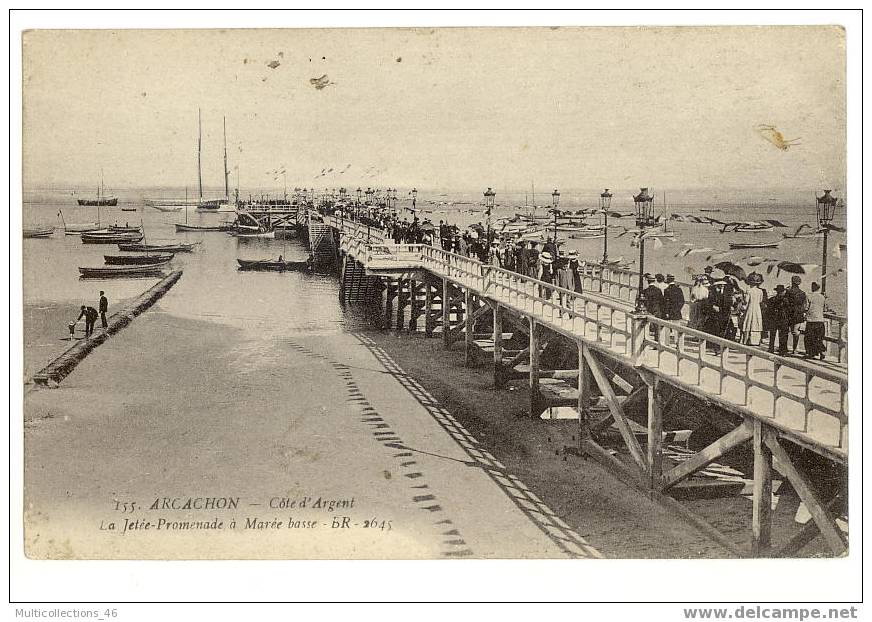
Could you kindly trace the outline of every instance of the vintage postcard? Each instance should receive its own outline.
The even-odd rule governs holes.
[[[847,194],[846,33],[839,25],[808,26],[29,30],[22,34],[24,451],[23,548],[30,560],[264,560],[629,559],[845,558],[854,548],[848,509],[848,222],[859,198]]]

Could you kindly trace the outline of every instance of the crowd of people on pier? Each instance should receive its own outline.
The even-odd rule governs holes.
[[[767,342],[769,352],[781,355],[797,354],[800,338],[800,328],[804,324],[804,357],[824,359],[826,355],[825,334],[825,300],[818,283],[812,282],[810,293],[802,289],[802,278],[798,275],[792,275],[790,288],[777,284],[772,295],[763,287],[764,279],[760,273],[752,272],[743,279],[708,265],[702,274],[696,276],[690,289],[688,326],[720,338],[753,346],[760,346]],[[685,300],[683,291],[675,285],[673,275],[646,274],[647,286],[643,291],[646,309],[650,314],[663,319],[681,321]],[[721,349],[715,344],[710,344],[710,349],[717,351]]]
[[[801,276],[793,275],[790,288],[778,283],[771,294],[763,287],[764,279],[760,273],[728,274],[716,267],[707,266],[702,274],[695,276],[686,293],[671,274],[644,274],[645,284],[640,297],[647,313],[657,318],[684,323],[692,328],[723,339],[753,346],[768,346],[768,352],[782,355],[797,354],[801,329],[804,324],[804,357],[824,359],[826,355],[825,332],[825,300],[817,283],[812,283],[810,292],[803,291]],[[371,209],[354,213],[335,208],[330,213],[352,218],[361,223],[384,230],[388,238],[398,243],[435,245],[450,252],[542,281],[538,295],[550,298],[556,290],[548,289],[549,284],[581,294],[584,263],[575,250],[564,251],[553,236],[541,242],[497,234],[476,222],[462,231],[456,226],[441,220],[437,226],[427,220],[419,220],[416,215],[410,220],[386,209]],[[708,343],[710,350],[720,351],[720,345]]]

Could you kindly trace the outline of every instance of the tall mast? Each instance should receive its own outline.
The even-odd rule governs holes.
[[[224,170],[225,192],[225,197],[229,198],[229,180],[228,182],[229,174],[227,160],[226,132],[226,117],[224,117]]]
[[[203,197],[202,184],[201,161],[201,148],[202,144],[201,125],[201,113],[199,107],[198,109],[198,177],[199,202],[202,202]]]
[[[101,167],[101,178],[100,191],[99,195],[100,197],[104,196],[105,192],[104,187],[104,179],[103,170]]]

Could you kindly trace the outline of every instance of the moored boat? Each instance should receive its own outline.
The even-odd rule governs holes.
[[[236,231],[232,234],[239,238],[262,238],[264,239],[275,238],[275,231],[246,233]]]
[[[222,224],[210,226],[202,225],[195,225],[181,224],[177,223],[175,226],[177,232],[191,232],[214,231],[222,232],[231,231],[234,227],[230,224]]]
[[[133,243],[140,242],[143,238],[142,232],[115,232],[107,230],[98,230],[100,231],[81,233],[82,242],[86,244],[110,244]]]
[[[78,270],[83,278],[101,278],[124,277],[157,276],[163,274],[162,270],[163,264],[158,265],[134,266],[79,267]]]
[[[54,226],[34,226],[32,227],[25,227],[23,230],[23,238],[45,238],[51,236],[54,231]]]
[[[281,261],[269,259],[263,260],[249,260],[237,259],[240,270],[280,271],[299,270],[307,270],[312,268],[312,261]]]
[[[114,196],[109,196],[105,195],[105,190],[103,182],[103,172],[101,168],[101,182],[97,190],[95,197],[81,198],[77,199],[77,204],[81,206],[95,206],[99,207],[104,206],[116,206],[118,202],[118,198]]]
[[[153,251],[165,253],[188,252],[192,252],[196,244],[153,244],[131,243],[119,243],[118,247],[120,251],[129,252],[148,252]]]
[[[168,254],[127,255],[104,255],[104,260],[107,265],[156,265],[166,263],[172,259],[174,255],[170,253]]]
[[[780,243],[780,240],[776,241],[766,242],[729,242],[729,249],[740,249],[763,248],[769,249],[778,247]]]

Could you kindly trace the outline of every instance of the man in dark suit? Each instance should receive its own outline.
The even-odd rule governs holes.
[[[85,337],[89,339],[93,332],[94,326],[98,317],[98,311],[92,307],[83,305],[81,307],[81,312],[76,321],[83,318],[85,319]]]
[[[775,349],[776,337],[778,341],[778,355],[787,355],[787,336],[790,329],[791,309],[791,300],[787,297],[784,285],[780,284],[775,287],[775,295],[767,300],[767,304],[769,328],[769,344],[768,349],[769,353],[774,353]]]
[[[666,288],[663,293],[665,306],[664,319],[677,321],[682,319],[682,310],[685,303],[684,294],[680,287],[676,285],[674,276],[670,274],[666,276],[665,280],[667,284]]]
[[[99,311],[101,322],[102,328],[105,329],[108,327],[107,319],[106,315],[108,311],[108,300],[105,295],[104,291],[100,291],[99,307]]]

